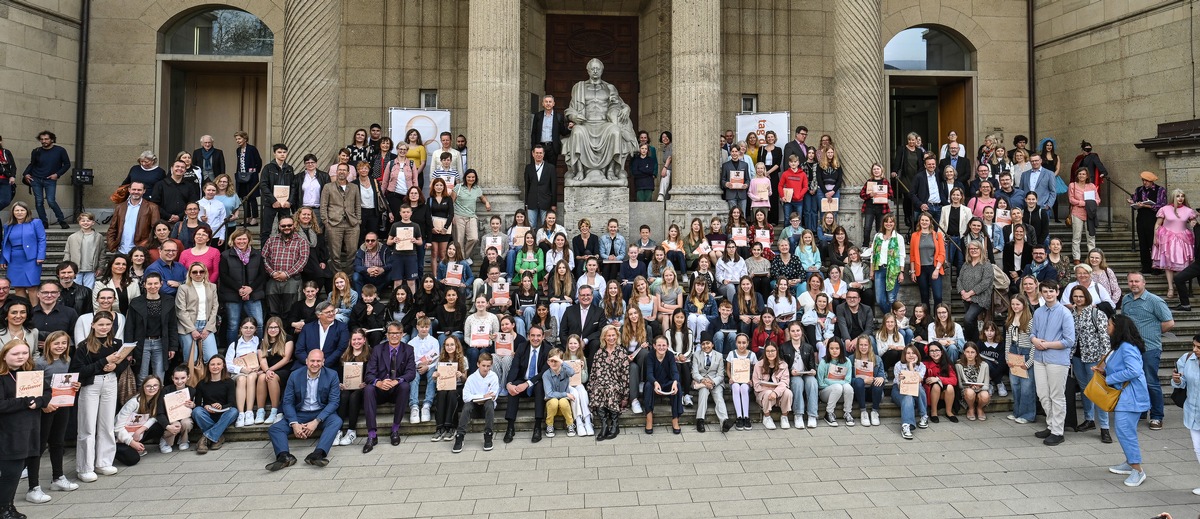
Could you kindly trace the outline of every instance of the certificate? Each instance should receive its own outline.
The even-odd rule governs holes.
[[[505,356],[511,356],[513,353],[516,332],[498,332],[495,345],[496,355]]]
[[[583,360],[566,360],[563,364],[570,366],[573,371],[573,375],[569,378],[569,385],[573,387],[578,386],[582,384],[582,380]]]
[[[274,185],[272,190],[273,196],[277,201],[287,201],[290,197],[291,186],[287,185]]]
[[[189,389],[184,389],[173,392],[164,394],[164,403],[167,409],[167,416],[169,421],[173,423],[192,416],[192,409],[188,408],[186,403],[191,401]]]
[[[447,218],[440,217],[432,217],[432,221],[433,229],[437,232],[444,233],[448,231],[448,227],[447,226],[448,222]]]
[[[899,373],[900,383],[900,395],[914,396],[914,397],[919,395],[920,387],[920,374],[914,371],[902,371]]]
[[[742,188],[745,184],[745,172],[738,170],[732,170],[730,173],[730,183],[734,189],[738,189]]]
[[[731,230],[731,238],[736,245],[740,247],[744,247],[748,245],[748,241],[747,228],[743,227],[733,227]]]
[[[755,232],[754,241],[763,245],[764,249],[770,248],[771,244],[771,230],[767,229],[756,229]]]
[[[124,426],[125,430],[130,433],[136,433],[141,428],[146,425],[150,418],[150,414],[133,414],[128,420]]]
[[[260,366],[258,353],[256,350],[249,353],[239,356],[234,359],[234,364],[243,370],[257,369]]]
[[[731,381],[734,383],[748,384],[750,380],[750,359],[735,358],[729,361],[731,373]]]
[[[521,247],[524,243],[524,237],[526,233],[530,231],[530,227],[526,226],[516,226],[512,228],[512,237],[510,245],[511,247],[516,248]]]
[[[78,381],[78,373],[64,373],[62,374],[53,374],[51,382],[51,399],[48,404],[58,407],[69,407],[74,406],[77,391],[73,387],[73,383]]]
[[[493,306],[503,306],[509,304],[511,301],[510,288],[510,282],[504,281],[491,284],[492,292],[492,302]]]
[[[781,201],[784,203],[791,203],[794,191],[792,188],[783,188],[781,191]]]
[[[457,287],[463,286],[464,270],[463,264],[455,262],[448,265],[446,275],[443,281],[445,284]]]
[[[1096,191],[1083,191],[1083,199],[1086,201],[1096,201],[1097,199],[1096,195]]]
[[[718,240],[713,240],[709,243],[711,243],[712,250],[716,251],[720,253],[723,253],[726,245],[726,241]]]
[[[481,348],[485,348],[489,346],[491,339],[491,332],[487,323],[473,325],[471,329],[470,342],[471,347]]]
[[[21,371],[16,373],[16,390],[15,397],[19,398],[34,397],[42,397],[44,392],[44,371]]]
[[[855,376],[861,378],[874,377],[874,362],[866,360],[854,360]]]
[[[887,204],[888,200],[887,192],[888,190],[887,185],[879,182],[868,182],[867,184],[868,188],[867,193],[872,196],[872,202],[875,204]]]
[[[118,357],[123,360],[130,356],[136,348],[137,344],[135,343],[124,343],[121,348],[117,353]]]
[[[440,362],[437,366],[437,390],[442,391],[451,391],[456,389],[457,385],[458,364],[451,362]]]
[[[698,255],[705,255],[711,253],[712,249],[710,245],[707,240],[702,240],[697,246],[693,253],[693,254]]]
[[[345,362],[343,365],[343,384],[348,389],[357,389],[363,382],[363,371],[364,367],[362,362]]]
[[[821,198],[821,213],[831,212],[836,213],[839,211],[839,198]]]
[[[499,236],[488,236],[484,238],[484,251],[490,248],[495,248],[498,253],[502,251],[502,243],[503,237]]]
[[[395,244],[395,251],[414,251],[414,233],[412,227],[399,227],[396,229]]]
[[[1028,379],[1029,377],[1028,371],[1025,367],[1026,358],[1022,355],[1012,353],[1008,353],[1006,356],[1009,364],[1010,374],[1022,378]]]
[[[997,209],[995,212],[995,223],[1001,225],[1009,225],[1012,223],[1010,210],[1004,209]]]
[[[846,366],[836,365],[830,365],[827,372],[827,378],[831,380],[846,380],[848,370]]]

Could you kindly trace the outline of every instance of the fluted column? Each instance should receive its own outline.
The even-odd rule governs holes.
[[[884,157],[885,152],[884,89],[882,50],[880,39],[881,9],[879,0],[840,0],[835,4],[834,23],[834,89],[837,147],[847,186],[861,186],[869,176],[871,162],[878,162],[887,167]]]
[[[491,179],[489,190],[507,187],[514,190],[520,184],[522,153],[520,125],[522,116],[520,91],[521,11],[521,0],[471,0],[469,16],[468,72],[467,98],[468,104],[467,133],[471,138],[471,166],[480,172],[482,179]]]
[[[331,161],[338,148],[339,77],[338,72],[341,42],[342,2],[338,0],[287,0],[285,8],[285,37],[283,55],[283,142],[287,144],[294,155],[293,163],[304,153],[314,153],[323,161]]]
[[[720,0],[689,0],[673,2],[671,18],[671,71],[671,127],[673,136],[672,195],[704,194],[711,195],[718,192],[720,157],[716,142],[720,124],[721,62],[721,47]]]

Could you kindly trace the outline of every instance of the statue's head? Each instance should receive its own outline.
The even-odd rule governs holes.
[[[586,68],[588,72],[591,79],[600,79],[604,67],[602,62],[596,58],[592,58],[587,64]]]

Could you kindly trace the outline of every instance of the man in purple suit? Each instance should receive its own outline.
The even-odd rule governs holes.
[[[368,432],[368,437],[363,448],[363,453],[369,453],[377,444],[377,402],[381,399],[394,404],[396,410],[403,410],[410,394],[410,387],[416,376],[416,364],[412,347],[403,342],[403,327],[399,322],[389,322],[386,328],[386,342],[374,347],[367,362],[364,377],[366,385],[363,396],[363,405],[365,409]],[[390,438],[392,446],[400,444],[399,427],[400,412],[394,414]]]

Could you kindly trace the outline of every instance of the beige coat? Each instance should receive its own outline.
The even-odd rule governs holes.
[[[199,311],[199,298],[196,286],[189,282],[179,286],[175,298],[177,323],[177,334],[189,334],[195,331],[195,325]],[[206,296],[206,324],[204,330],[215,334],[217,328],[217,319],[219,308],[219,303],[217,297],[216,284],[204,281],[203,286]]]
[[[347,184],[345,191],[341,190],[337,182],[330,182],[322,188],[320,200],[320,214],[326,226],[340,226],[344,221],[355,227],[359,225],[361,217],[361,201],[358,184]]]

